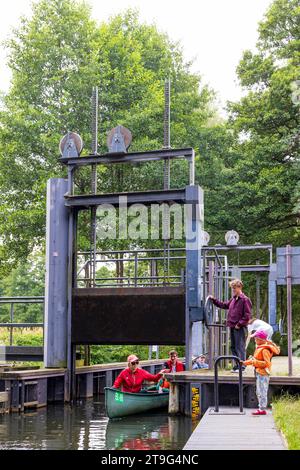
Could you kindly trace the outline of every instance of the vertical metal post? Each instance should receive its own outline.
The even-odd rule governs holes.
[[[78,213],[77,209],[70,209],[69,213],[68,228],[68,262],[67,285],[68,306],[67,319],[67,370],[67,397],[68,401],[73,401],[76,396],[76,390],[75,386],[76,382],[76,346],[72,342],[72,294],[73,288],[76,284],[77,278],[76,262],[77,258],[77,235]]]
[[[209,327],[208,338],[208,350],[209,357],[208,359],[209,367],[211,370],[213,366],[214,354],[214,332],[212,327]],[[209,261],[208,272],[208,290],[209,294],[215,296],[213,279],[214,265],[214,261]]]
[[[202,331],[200,322],[193,321],[193,315],[199,313],[202,305],[202,284],[201,286],[202,271],[201,246],[204,221],[203,192],[199,186],[186,186],[185,211],[186,247],[186,314],[185,318],[186,334],[185,338],[186,352],[186,370],[192,370],[192,360],[193,344],[199,348],[201,347],[202,341],[200,338]]]
[[[218,263],[215,263],[214,275],[215,293],[216,297],[221,300],[221,296],[219,282],[219,267]],[[215,335],[215,356],[219,356],[222,355],[221,348],[221,333],[219,328],[216,328]],[[215,322],[218,323],[220,320],[220,316],[221,314],[218,308],[216,308]]]
[[[156,272],[157,272],[156,265],[156,260],[152,259],[150,262],[150,277],[151,277],[150,281],[150,285],[156,286],[157,285]]]
[[[96,276],[96,214],[97,208],[95,207],[91,207],[91,223],[90,244],[90,264],[91,282],[91,286],[95,288],[96,282],[95,280]]]
[[[98,155],[98,87],[93,87],[92,102],[92,152],[94,155]],[[93,206],[91,209],[91,255],[92,286],[95,287],[96,281],[95,282],[96,274],[96,216],[97,208]],[[97,165],[92,165],[92,170],[91,189],[93,195],[97,194]]]
[[[171,149],[170,142],[170,78],[165,81],[165,96],[164,119],[164,149]],[[169,255],[170,241],[168,240],[164,240],[164,283],[166,283],[166,279],[169,275],[169,263],[170,253]],[[170,159],[164,159],[164,190],[170,190]],[[164,205],[163,213],[163,217],[164,231],[166,230],[166,226],[167,220],[166,209]]]
[[[138,273],[138,261],[137,252],[135,252],[134,255],[134,286],[137,287],[137,283],[138,279],[137,281]]]
[[[64,204],[64,196],[66,192],[70,190],[72,183],[72,177],[70,171],[68,182],[64,179],[49,179],[47,186],[47,210],[46,233],[46,265],[45,288],[45,324],[44,347],[44,361],[45,367],[66,367],[67,363],[68,314],[68,284],[67,280],[68,266],[68,211]]]
[[[260,276],[258,272],[256,275],[256,317],[259,318],[261,317],[260,312]],[[256,260],[256,264],[258,265],[259,264],[259,260]]]
[[[170,140],[170,78],[165,81],[165,93],[164,91],[165,96],[164,119],[164,149],[171,149]],[[164,189],[170,189],[170,159],[168,158],[164,160]]]
[[[77,244],[77,240],[78,220],[78,210],[74,208],[74,225],[73,244],[73,272],[72,287],[77,287],[77,277],[78,265],[77,267],[78,257],[77,253],[78,251]]]
[[[202,264],[203,262],[202,269],[202,298],[203,300],[202,303],[204,307],[204,303],[207,296],[207,285],[206,264],[206,251],[201,249],[202,253]],[[204,336],[203,341],[203,342],[205,346],[205,351],[202,351],[202,354],[208,351],[208,336],[209,332],[206,327],[203,325],[202,331]]]
[[[189,183],[190,185],[194,185],[195,183],[195,158],[194,149],[193,152],[191,159],[189,161]]]
[[[242,366],[238,357],[236,356],[230,356],[224,355],[226,356],[220,356],[215,360],[214,371],[214,391],[215,405],[214,412],[217,413],[219,412],[219,401],[218,378],[218,366],[219,362],[224,360],[225,359],[231,359],[235,361],[239,369],[239,403],[240,413],[243,413],[243,383]]]
[[[226,256],[225,261],[225,301],[227,301],[229,297],[229,287],[228,278],[229,274],[227,258]],[[229,355],[229,346],[230,330],[228,326],[226,329],[226,346],[225,355]],[[229,363],[227,359],[225,363],[227,367]],[[224,315],[225,320],[226,319],[226,315]]]
[[[268,319],[269,324],[273,326],[274,332],[277,326],[277,270],[277,266],[275,263],[270,265],[270,270],[268,278]],[[282,316],[283,309],[283,305],[282,303],[280,311]]]
[[[68,271],[67,284],[68,304],[67,339],[67,354],[68,384],[67,391],[68,401],[72,401],[75,397],[76,392],[74,385],[75,376],[76,358],[76,346],[72,342],[72,300],[73,278],[73,257],[74,229],[74,215],[72,209],[69,214],[69,224],[68,255]]]
[[[170,78],[169,78],[165,80],[165,89],[164,93],[165,97],[164,118],[164,148],[169,150],[170,146]]]
[[[71,363],[71,372],[70,376],[71,380],[70,387],[71,390],[70,397],[71,402],[74,403],[74,401],[76,398],[76,346],[75,344],[71,344],[71,355],[70,359]]]
[[[68,193],[69,195],[73,195],[74,193],[74,181],[75,167],[70,165],[69,167],[68,165]]]
[[[286,273],[287,295],[287,324],[288,346],[288,373],[291,377],[293,373],[292,356],[292,278],[291,255],[291,246],[287,244],[286,249]]]
[[[10,322],[13,323],[14,321],[14,304],[12,301],[10,309]],[[13,327],[11,327],[10,330],[10,346],[12,346],[13,342]]]
[[[94,86],[96,87],[93,87],[92,100],[92,151],[94,155],[97,155],[98,149],[98,87]]]

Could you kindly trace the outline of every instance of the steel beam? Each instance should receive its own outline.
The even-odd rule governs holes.
[[[239,265],[238,268],[241,272],[270,272],[270,265],[247,265],[249,266],[243,265]],[[229,266],[229,270],[235,267],[233,267],[233,266]]]
[[[16,346],[6,346],[5,349],[5,360],[8,361],[43,361],[43,347]]]
[[[61,157],[59,160],[62,164],[80,166],[99,164],[106,165],[120,163],[139,163],[169,159],[184,158],[188,160],[194,160],[194,148],[184,148],[182,149],[166,149],[142,152],[137,152],[127,153],[123,152],[119,153],[108,153],[97,156],[91,155],[84,157]]]
[[[88,208],[86,207],[97,206],[103,204],[109,204],[114,206],[118,206],[126,200],[123,198],[127,198],[126,203],[129,205],[138,203],[148,205],[156,203],[177,203],[181,204],[185,202],[185,189],[175,189],[173,190],[143,191],[144,192],[125,193],[94,195],[85,195],[75,196],[65,195],[65,205],[69,207]]]
[[[253,250],[272,250],[273,246],[269,244],[256,244],[252,245],[238,245],[234,246],[228,245],[224,245],[204,246],[202,249],[206,251],[213,251],[217,250],[226,251],[241,251],[246,250],[244,251]]]

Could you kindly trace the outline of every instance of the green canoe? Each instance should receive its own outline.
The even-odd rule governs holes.
[[[151,410],[168,406],[169,396],[169,392],[157,393],[159,392],[144,392],[136,393],[122,392],[118,389],[106,387],[105,390],[105,405],[107,416],[110,418],[116,418],[144,412]]]

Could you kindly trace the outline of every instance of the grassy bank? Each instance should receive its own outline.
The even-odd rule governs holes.
[[[293,397],[289,395],[284,395],[284,396],[273,401],[273,415],[277,426],[284,435],[288,444],[288,450],[300,450],[300,397]]]

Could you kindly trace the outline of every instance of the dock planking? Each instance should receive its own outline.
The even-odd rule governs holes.
[[[270,380],[270,385],[295,386],[300,386],[300,358],[296,357],[293,357],[293,376],[288,376],[288,358],[285,356],[280,356],[272,358],[272,370]],[[214,383],[214,370],[204,369],[200,369],[198,370],[188,371],[166,374],[166,378],[172,382],[184,384],[185,383],[206,383],[204,384]],[[232,374],[229,370],[219,369],[219,384],[238,384],[238,374]],[[248,366],[243,374],[243,385],[255,385],[256,380],[254,374],[254,367]]]
[[[202,419],[185,445],[184,450],[286,450],[286,448],[283,437],[276,428],[273,416],[270,410],[266,416],[252,416],[253,409],[244,409],[245,414],[238,414],[239,408],[220,407],[220,412],[225,413],[220,415],[210,414],[210,409],[208,409]],[[230,411],[237,414],[228,414]]]

